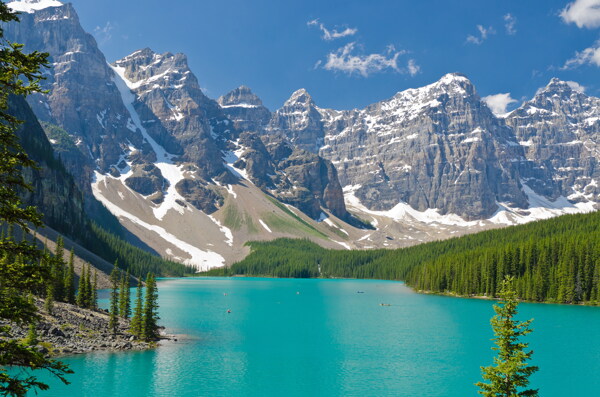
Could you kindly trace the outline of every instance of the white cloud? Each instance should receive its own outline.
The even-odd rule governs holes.
[[[501,116],[507,113],[507,108],[510,104],[519,102],[510,96],[510,93],[500,93],[493,95],[487,96],[482,99],[488,106],[495,115]]]
[[[307,23],[308,26],[316,26],[323,32],[322,39],[329,41],[340,38],[351,36],[357,33],[359,29],[353,28],[346,28],[341,31],[335,29],[331,29],[326,28],[324,24],[320,23],[318,19],[315,19],[308,22]]]
[[[483,43],[488,37],[488,36],[496,33],[493,27],[484,28],[482,25],[477,25],[477,28],[479,32],[479,36],[472,35],[468,35],[466,41],[473,44],[479,45]]]
[[[114,26],[112,25],[110,21],[107,21],[104,27],[96,26],[96,27],[93,32],[95,37],[99,44],[104,44],[111,40],[112,36],[112,31],[114,30]]]
[[[509,13],[503,16],[503,18],[505,22],[505,25],[506,33],[510,35],[515,35],[517,31],[515,26],[516,26],[517,19]]]
[[[327,59],[323,67],[324,69],[332,71],[339,71],[351,75],[356,73],[366,77],[374,73],[383,71],[387,69],[391,69],[396,72],[411,72],[402,70],[398,65],[398,57],[407,51],[395,51],[394,46],[388,46],[386,53],[380,54],[376,53],[366,55],[354,54],[356,43],[352,42],[327,55]],[[418,72],[419,67],[413,61],[412,65],[414,73]]]
[[[600,27],[600,0],[577,0],[568,4],[562,11],[560,15],[566,23],[575,23],[580,28],[584,27],[589,28],[595,28]]]
[[[414,59],[409,59],[407,65],[407,70],[410,75],[410,76],[414,76],[420,72],[420,66],[417,65]]]
[[[581,93],[584,93],[586,89],[586,87],[574,81],[566,81],[567,85],[574,91]]]
[[[593,46],[576,53],[574,57],[566,61],[565,65],[560,69],[564,70],[573,69],[586,64],[600,66],[600,39]]]

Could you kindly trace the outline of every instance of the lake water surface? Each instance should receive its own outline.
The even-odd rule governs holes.
[[[173,396],[428,396],[461,397],[478,395],[474,383],[481,380],[480,365],[490,365],[493,355],[489,320],[493,314],[492,303],[488,301],[416,294],[399,282],[363,280],[273,279],[247,278],[196,278],[159,280],[161,324],[167,325],[169,333],[182,335],[178,342],[167,343],[153,351],[91,354],[64,359],[77,374],[69,377],[73,384],[66,387],[52,380],[50,392],[40,392],[40,396]],[[600,308],[536,304],[521,304],[520,319],[534,318],[534,332],[526,338],[534,352],[533,361],[541,370],[530,380],[543,397],[600,396]]]

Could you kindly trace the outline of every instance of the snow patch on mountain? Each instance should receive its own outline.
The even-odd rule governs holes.
[[[101,187],[106,187],[107,176],[95,171],[95,177],[92,186],[92,190],[94,197],[100,201],[112,214],[120,218],[124,218],[141,227],[156,233],[163,239],[189,254],[191,258],[185,260],[184,263],[195,266],[198,271],[207,270],[214,267],[224,266],[225,260],[222,256],[215,252],[209,251],[204,251],[180,239],[160,226],[147,223],[116,205],[103,195]]]
[[[258,105],[251,104],[245,103],[237,103],[239,104],[225,105],[219,105],[223,108],[257,108],[260,106]]]
[[[333,242],[338,244],[342,246],[347,250],[351,250],[353,248],[350,245],[344,242],[340,242],[335,240],[332,240]]]
[[[345,230],[332,221],[327,215],[322,212],[320,217],[318,221],[323,222],[332,228],[336,229],[345,234],[349,236],[349,233]]]
[[[267,232],[272,233],[271,229],[270,229],[266,223],[261,220],[263,219],[259,219],[259,222]]]
[[[210,215],[208,215],[212,222],[216,224],[219,228],[221,232],[225,235],[226,239],[226,244],[230,246],[233,246],[233,235],[230,229],[220,223],[217,219]]]
[[[36,11],[51,7],[59,7],[65,5],[59,1],[55,0],[23,0],[19,1],[13,1],[6,4],[12,11],[29,13],[33,13]]]
[[[399,203],[391,209],[386,211],[373,211],[364,206],[354,193],[362,186],[358,185],[346,186],[343,191],[346,204],[368,214],[392,219],[399,222],[404,221],[416,221],[429,225],[433,224],[464,227],[484,226],[489,223],[499,225],[516,225],[554,217],[566,214],[587,213],[595,211],[595,203],[591,201],[572,203],[566,198],[562,196],[552,201],[536,193],[522,181],[523,190],[528,198],[529,206],[526,210],[512,207],[507,203],[498,202],[498,209],[494,215],[488,219],[468,221],[455,214],[440,215],[437,209],[428,209],[424,211],[416,210],[404,202]]]
[[[244,179],[251,183],[247,171],[244,169],[236,168],[233,164],[239,160],[242,156],[243,152],[247,149],[240,145],[239,146],[239,141],[235,141],[236,145],[238,145],[238,149],[234,151],[230,151],[222,152],[223,157],[222,157],[225,164],[232,174],[240,179]]]
[[[576,203],[572,203],[566,198],[562,196],[553,201],[535,193],[533,190],[522,181],[523,190],[528,198],[529,204],[529,208],[525,210],[513,208],[509,205],[505,203],[498,203],[500,209],[488,220],[492,223],[510,225],[527,223],[538,220],[547,219],[561,215],[567,214],[584,213],[595,211],[595,203],[589,201]]]
[[[232,185],[230,183],[226,188],[228,193],[232,196],[234,200],[237,198],[237,194],[234,190]]]
[[[407,221],[414,220],[426,224],[437,224],[453,226],[474,226],[479,224],[479,221],[467,221],[455,214],[440,215],[437,209],[428,209],[422,212],[414,209],[406,203],[402,202],[399,203],[391,209],[386,211],[378,211],[370,210],[361,203],[359,199],[355,196],[354,191],[345,193],[344,197],[346,204],[369,214],[384,217],[390,218],[396,221]]]
[[[174,155],[170,154],[151,137],[143,126],[139,116],[134,107],[136,99],[135,95],[131,92],[130,87],[131,82],[125,78],[125,68],[116,66],[109,65],[115,73],[113,80],[121,95],[124,104],[130,115],[132,121],[136,128],[140,130],[144,138],[151,146],[156,155],[157,159],[155,164],[169,184],[162,203],[157,207],[153,208],[154,215],[158,220],[162,220],[169,210],[173,209],[180,213],[183,210],[178,202],[185,202],[185,199],[177,192],[176,187],[177,183],[184,179],[184,174],[181,166],[176,165],[173,161]]]

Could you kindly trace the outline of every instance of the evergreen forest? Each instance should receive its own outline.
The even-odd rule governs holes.
[[[402,280],[414,289],[427,292],[473,296],[498,297],[501,281],[507,276],[514,276],[514,287],[519,299],[531,301],[576,304],[600,304],[600,212],[586,214],[567,215],[547,220],[500,229],[491,230],[452,239],[432,242],[395,250],[327,250],[307,240],[280,239],[270,242],[250,242],[251,254],[243,260],[223,269],[215,269],[203,274],[218,276],[238,275],[307,278],[317,277],[328,278],[354,278]]]

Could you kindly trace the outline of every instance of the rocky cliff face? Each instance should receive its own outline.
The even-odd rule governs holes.
[[[296,92],[283,108],[275,114],[271,114],[262,104],[261,100],[248,87],[242,86],[219,98],[218,102],[240,131],[244,131],[239,140],[241,158],[235,165],[239,168],[246,170],[253,183],[269,192],[281,201],[295,206],[314,219],[321,218],[322,208],[330,210],[334,216],[350,221],[351,217],[346,210],[342,190],[335,168],[331,163],[316,154],[318,145],[316,135],[305,136],[307,129],[322,137],[323,133],[322,124],[312,129],[311,122],[301,124],[312,116],[316,118],[321,116],[310,96],[303,90]]]
[[[496,117],[483,102],[466,76],[449,73],[436,82],[425,87],[400,92],[390,99],[359,109],[344,111],[319,108],[305,90],[297,90],[284,105],[274,113],[267,124],[250,123],[253,129],[264,136],[283,136],[292,147],[316,153],[334,163],[342,185],[370,210],[386,211],[403,202],[420,212],[435,208],[439,214],[456,214],[467,220],[491,218],[500,208],[527,209],[534,206],[527,192],[545,197],[550,203],[564,195],[575,201],[597,201],[595,143],[598,137],[598,100],[573,90],[569,84],[555,79],[534,98],[504,119]]]
[[[262,101],[247,86],[240,86],[217,100],[227,117],[234,123],[235,128],[241,131],[261,132],[271,119],[271,113],[267,108],[263,106]]]
[[[293,93],[291,97],[284,103],[283,107],[277,110],[266,127],[266,131],[270,134],[274,134],[278,133],[287,137],[290,142],[296,147],[315,153],[317,153],[323,144],[324,133],[323,116],[320,110],[315,104],[312,98],[306,90],[300,89]]]
[[[241,134],[239,142],[241,148],[239,160],[233,164],[236,168],[245,170],[252,182],[283,202],[293,205],[314,219],[320,219],[323,208],[328,209],[334,215],[343,220],[350,221],[351,217],[348,213],[345,206],[342,188],[339,182],[335,168],[332,163],[313,153],[294,147],[285,139],[278,135],[265,135],[261,137],[254,133],[247,132]]]
[[[343,112],[322,111],[326,134],[320,153],[337,165],[342,185],[352,185],[356,195],[369,209],[388,210],[401,201],[420,211],[436,207],[442,214],[453,213],[467,219],[489,218],[498,208],[495,202],[507,202],[514,206],[523,207],[527,206],[526,197],[519,189],[518,164],[525,160],[523,151],[516,141],[512,131],[496,118],[478,96],[472,83],[464,75],[450,74],[433,84],[422,88],[400,92],[390,99],[370,106],[364,109]]]
[[[28,100],[35,113],[40,120],[60,127],[65,130],[79,150],[78,154],[68,152],[64,154],[65,162],[81,186],[88,190],[92,179],[92,170],[96,167],[104,172],[117,162],[129,142],[142,147],[142,136],[133,125],[114,82],[114,73],[107,64],[93,37],[85,32],[80,25],[77,15],[71,3],[22,13],[20,17],[21,23],[6,24],[5,36],[13,41],[24,44],[26,49],[49,52],[51,66],[42,87],[50,92],[46,95],[31,95]]]
[[[493,115],[477,94],[475,88],[465,76],[451,73],[434,84],[421,88],[400,92],[391,99],[374,104],[362,110],[340,111],[319,108],[305,90],[297,90],[284,105],[274,113],[268,124],[254,129],[268,135],[285,136],[291,146],[321,155],[335,164],[341,185],[349,187],[365,206],[373,210],[389,210],[401,201],[420,211],[435,207],[442,214],[454,213],[468,219],[480,219],[492,216],[498,210],[497,201],[516,207],[527,208],[527,199],[520,187],[521,174],[538,175],[539,171],[532,162],[528,162],[511,129]]]
[[[113,66],[124,79],[128,86],[137,95],[136,109],[141,118],[155,121],[146,123],[148,131],[159,126],[163,127],[179,146],[177,148],[163,145],[168,152],[182,154],[180,160],[192,163],[198,167],[197,171],[202,178],[209,179],[215,177],[226,178],[227,174],[220,151],[225,148],[225,142],[235,136],[236,132],[216,102],[208,98],[202,93],[197,79],[188,67],[186,55],[180,54],[158,54],[147,48],[145,48],[115,62]]]
[[[539,90],[533,99],[525,103],[506,117],[506,123],[513,128],[521,146],[525,149],[527,158],[545,168],[550,177],[550,183],[555,187],[554,196],[562,195],[576,201],[590,201],[598,202],[600,192],[598,185],[600,153],[598,144],[600,140],[600,99],[588,96],[572,88],[569,83],[553,78],[547,86]]]
[[[72,177],[65,169],[62,163],[55,158],[51,145],[46,136],[44,131],[26,101],[20,97],[11,97],[8,112],[23,122],[17,130],[23,148],[30,158],[38,164],[37,168],[30,168],[24,169],[24,175],[27,182],[32,186],[32,191],[22,191],[23,202],[27,205],[36,206],[44,216],[43,220],[45,224],[61,232],[74,236],[79,236],[86,231],[87,219],[84,209],[84,200]]]

